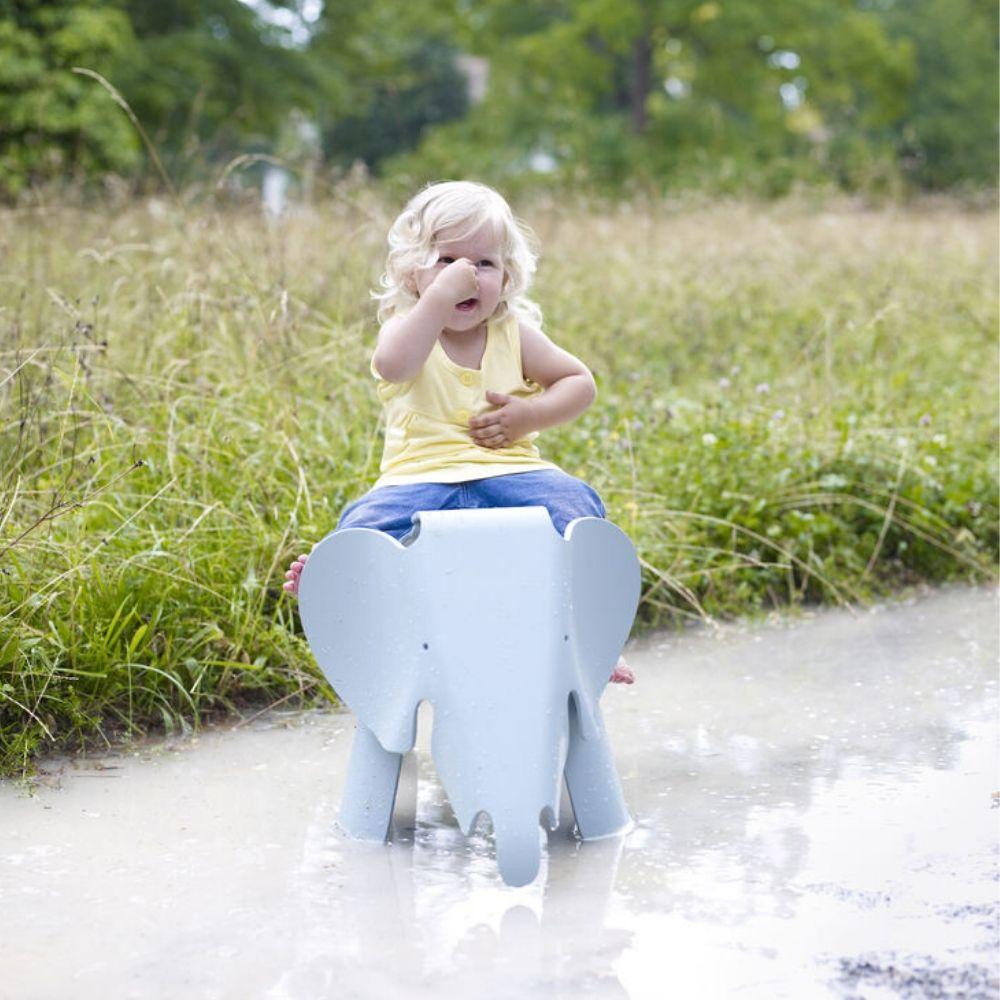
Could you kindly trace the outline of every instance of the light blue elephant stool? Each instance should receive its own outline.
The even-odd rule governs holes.
[[[402,543],[386,533],[366,528],[345,529],[327,536],[311,551],[299,585],[300,614],[306,636],[321,670],[358,719],[340,814],[340,827],[353,838],[384,841],[388,836],[403,757],[415,745],[417,709],[424,699],[433,705],[432,759],[459,825],[468,836],[481,812],[491,818],[501,876],[510,885],[526,885],[536,877],[541,859],[540,824],[556,829],[563,776],[581,836],[587,841],[621,833],[631,823],[597,703],[631,629],[639,597],[641,571],[629,537],[608,520],[588,516],[574,520],[560,537],[544,506],[417,512],[413,531]]]

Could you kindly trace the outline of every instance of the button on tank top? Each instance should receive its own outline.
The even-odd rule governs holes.
[[[453,362],[437,339],[423,367],[414,379],[397,384],[382,379],[372,361],[371,370],[384,414],[385,439],[379,477],[372,488],[423,482],[457,482],[510,473],[559,468],[556,464],[542,459],[534,442],[537,430],[503,448],[488,448],[474,443],[468,427],[469,418],[498,408],[486,400],[486,389],[523,399],[541,394],[542,387],[522,376],[519,325],[513,313],[499,320],[488,320],[485,350],[480,369],[468,368]]]

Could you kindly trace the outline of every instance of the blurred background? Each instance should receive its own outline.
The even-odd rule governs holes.
[[[6,0],[0,4],[0,192],[9,200],[42,183],[127,183],[129,192],[207,185],[264,192],[272,207],[291,197],[308,200],[351,170],[407,190],[426,180],[471,175],[512,192],[535,188],[620,192],[688,189],[779,196],[806,185],[893,197],[931,190],[992,189],[997,171],[997,4],[986,0],[408,0]]]

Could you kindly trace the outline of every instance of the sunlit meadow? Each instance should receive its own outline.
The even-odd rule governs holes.
[[[157,726],[176,728],[237,711],[246,719],[267,706],[332,698],[304,643],[293,601],[280,590],[287,563],[333,529],[342,508],[377,478],[382,438],[368,362],[377,330],[368,291],[379,274],[385,232],[397,207],[361,186],[276,222],[248,208],[153,201],[87,210],[50,206],[0,212],[0,768],[20,774],[39,750],[129,738]],[[858,604],[922,582],[994,579],[997,553],[997,214],[945,203],[873,210],[838,202],[777,205],[633,203],[611,208],[536,200],[516,207],[538,233],[543,257],[535,288],[549,336],[588,363],[598,381],[598,399],[582,418],[540,436],[541,453],[592,484],[635,544],[644,570],[637,631],[818,602]]]

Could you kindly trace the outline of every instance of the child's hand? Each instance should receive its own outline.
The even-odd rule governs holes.
[[[425,295],[431,292],[441,295],[452,306],[471,298],[478,298],[479,291],[477,269],[467,258],[459,258],[442,268],[424,292]]]
[[[534,429],[534,415],[532,405],[529,401],[490,390],[486,390],[487,401],[500,408],[472,417],[469,422],[470,434],[475,442],[483,447],[494,448],[507,446],[522,438]]]

